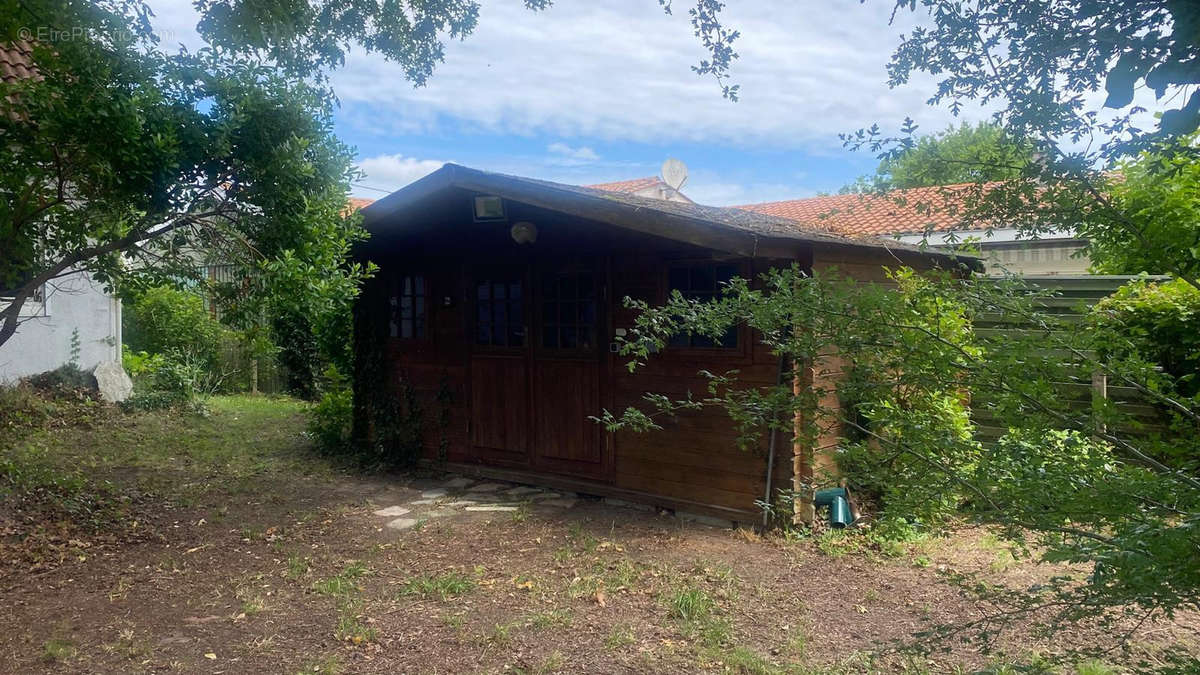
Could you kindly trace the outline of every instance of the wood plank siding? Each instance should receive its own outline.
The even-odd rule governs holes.
[[[633,327],[636,314],[623,305],[626,297],[662,304],[673,287],[696,298],[711,297],[731,275],[754,279],[771,267],[798,263],[806,269],[836,265],[857,278],[882,278],[880,264],[900,265],[890,246],[852,241],[826,233],[799,231],[786,222],[768,221],[747,212],[594,193],[582,188],[489,174],[451,165],[363,210],[371,238],[355,255],[378,264],[380,272],[360,297],[358,310],[388,319],[384,373],[401,390],[410,389],[422,415],[424,459],[460,470],[690,510],[744,522],[759,522],[762,513],[754,503],[766,494],[768,438],[764,435],[751,450],[738,449],[733,422],[719,409],[685,413],[661,422],[662,431],[609,433],[588,417],[643,404],[645,392],[704,397],[709,382],[699,372],[738,370],[742,387],[769,387],[779,378],[780,361],[744,326],[716,343],[702,336],[680,336],[633,374],[613,348],[619,330]],[[772,483],[777,488],[792,487],[796,457],[789,456],[789,439],[780,434]],[[502,195],[505,215],[499,220],[476,221],[471,206],[475,195]],[[533,243],[517,243],[509,231],[517,223],[537,237]],[[814,378],[838,376],[834,369],[815,368],[800,386],[811,386]],[[905,249],[906,263],[918,262],[925,253]],[[836,429],[819,444],[827,450],[835,443]]]

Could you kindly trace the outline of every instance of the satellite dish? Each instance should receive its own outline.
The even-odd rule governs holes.
[[[664,182],[674,190],[679,191],[688,178],[688,171],[686,166],[682,161],[673,158],[669,158],[662,164],[661,171],[661,175]]]

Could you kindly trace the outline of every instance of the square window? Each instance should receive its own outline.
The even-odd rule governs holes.
[[[719,297],[725,283],[737,276],[738,266],[733,264],[701,263],[671,266],[668,271],[668,293],[680,292],[685,299],[707,302]],[[668,344],[673,347],[712,349],[737,349],[739,330],[733,325],[719,341],[706,336],[693,334],[678,334],[671,337]]]

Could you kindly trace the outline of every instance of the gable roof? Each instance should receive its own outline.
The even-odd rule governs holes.
[[[851,236],[876,236],[923,233],[929,231],[945,231],[959,228],[980,229],[963,224],[961,202],[970,191],[980,189],[974,182],[952,185],[914,188],[891,191],[885,194],[848,194],[742,205],[735,208],[794,220],[807,226],[822,225],[831,231]]]
[[[375,202],[375,200],[367,198],[359,198],[351,197],[347,199],[348,205],[351,210],[359,210]]]
[[[805,244],[819,245],[825,248],[876,252],[884,250],[900,256],[933,260],[945,265],[964,263],[979,269],[979,260],[925,249],[893,240],[851,237],[834,232],[820,223],[808,225],[787,218],[746,210],[643,197],[634,194],[482,171],[455,164],[446,164],[442,168],[362,209],[365,228],[372,233],[384,232],[398,227],[397,218],[426,198],[452,188],[496,195],[546,209],[627,229],[738,255],[757,257],[792,257]]]

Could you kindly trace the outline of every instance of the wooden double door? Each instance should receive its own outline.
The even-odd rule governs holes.
[[[481,462],[603,480],[609,471],[602,426],[588,419],[602,410],[602,376],[607,337],[603,315],[606,284],[597,261],[577,261],[552,265],[476,267],[472,281],[472,354],[470,360],[471,420],[470,438],[474,454]]]

